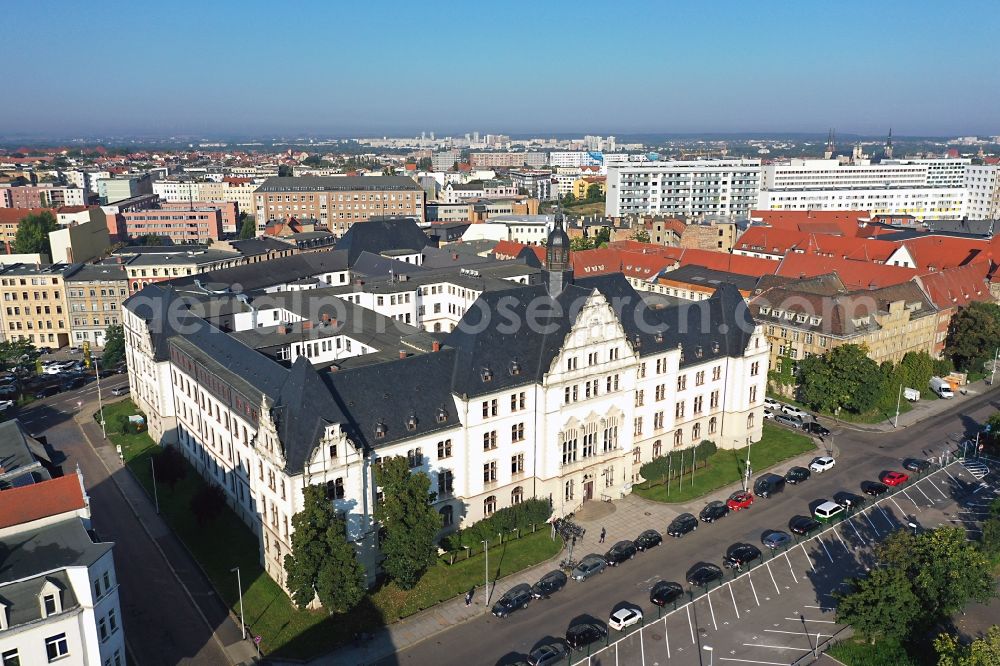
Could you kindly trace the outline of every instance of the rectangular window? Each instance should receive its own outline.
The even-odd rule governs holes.
[[[0,656],[0,663],[4,666],[20,666],[20,661],[17,648],[3,652]]]
[[[450,439],[446,439],[438,443],[438,459],[446,459],[452,457],[452,443]]]
[[[44,608],[46,617],[53,614],[57,612],[57,607],[55,595],[46,595],[43,599]]]
[[[750,375],[753,376],[757,376],[759,372],[759,362],[753,362],[751,365],[751,370]]]
[[[715,366],[712,371],[712,380],[715,381],[719,380],[721,377],[721,366]]]
[[[675,417],[679,419],[684,417],[685,411],[685,403],[683,401],[675,403]]]
[[[694,398],[693,413],[695,414],[699,414],[702,412],[703,400],[703,396],[698,396]]]
[[[483,465],[484,472],[483,476],[484,480],[484,483],[490,483],[495,482],[497,478],[497,473],[496,464],[495,460],[487,463]]]
[[[518,423],[511,426],[511,442],[519,442],[524,440],[524,423]]]
[[[49,663],[68,655],[68,644],[65,632],[57,635],[47,638],[45,642],[47,656]]]
[[[710,395],[710,408],[717,408],[719,405],[719,391],[715,389]]]
[[[564,440],[562,447],[562,464],[564,465],[572,463],[577,460],[577,441],[575,437],[574,439]]]
[[[511,470],[512,474],[518,474],[523,473],[524,469],[524,454],[522,453],[511,457]]]
[[[642,436],[643,421],[641,416],[634,419],[634,436]]]
[[[495,449],[497,445],[497,434],[495,430],[484,433],[483,438],[483,446],[484,450],[488,450]]]
[[[680,375],[677,379],[677,390],[682,391],[686,389],[686,375]]]

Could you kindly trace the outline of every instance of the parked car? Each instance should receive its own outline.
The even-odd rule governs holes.
[[[519,584],[512,588],[507,592],[496,602],[492,608],[492,614],[498,618],[502,618],[506,617],[516,610],[527,608],[533,597],[531,587],[527,584]]]
[[[909,480],[909,476],[904,473],[896,471],[886,471],[880,477],[880,481],[885,485],[893,487],[901,485],[905,483]]]
[[[774,421],[778,424],[795,429],[801,429],[803,426],[803,421],[797,417],[781,413],[774,414]]]
[[[722,578],[723,572],[721,568],[713,564],[707,563],[699,563],[688,572],[686,580],[690,586],[704,587],[713,582]]]
[[[116,387],[111,390],[112,395],[117,396],[122,396],[130,394],[130,385],[122,385]]]
[[[815,421],[805,421],[802,429],[811,434],[822,438],[830,435],[831,431],[817,422]]]
[[[597,574],[602,573],[607,566],[607,563],[603,556],[596,554],[589,554],[583,558],[572,572],[572,578],[577,581],[583,581]]]
[[[566,574],[559,570],[555,570],[546,574],[531,588],[532,594],[535,598],[547,598],[552,594],[562,589],[567,582],[567,578]]]
[[[810,462],[809,467],[810,471],[814,472],[821,473],[834,467],[835,465],[835,459],[830,456],[817,456]]]
[[[84,386],[86,382],[86,378],[82,376],[74,376],[76,377],[71,377],[66,380],[63,385],[63,390],[72,390],[80,388]]]
[[[782,403],[780,409],[783,414],[800,419],[802,421],[811,420],[813,416],[806,411],[796,407],[795,406]]]
[[[929,389],[943,399],[950,399],[954,397],[953,387],[947,380],[939,377],[932,377],[929,382]]]
[[[888,486],[880,482],[866,481],[861,483],[861,488],[864,493],[871,496],[880,496],[884,494],[888,491]]]
[[[778,401],[769,397],[765,397],[764,401],[764,405],[765,409],[769,409],[773,411],[780,411],[781,407],[781,403]]]
[[[531,652],[528,657],[529,666],[550,666],[561,663],[566,660],[567,650],[565,646],[560,643],[554,643],[541,646]]]
[[[39,355],[46,355],[51,353],[52,349],[51,348],[46,346],[41,346],[43,347],[38,347],[37,350]]]
[[[811,475],[809,469],[796,466],[789,469],[784,478],[789,483],[794,485],[802,482],[808,479]]]
[[[679,583],[668,581],[658,581],[652,588],[650,592],[650,599],[651,603],[662,607],[682,597],[684,592],[683,588]]]
[[[788,533],[778,530],[772,530],[765,533],[761,539],[762,545],[772,550],[773,550],[783,547],[791,542],[792,538]]]
[[[763,418],[766,419],[774,419],[775,413],[774,411],[766,407],[763,411]]]
[[[737,511],[748,508],[754,503],[754,495],[745,491],[738,491],[731,494],[727,501],[727,506],[730,511]]]
[[[0,400],[0,412],[4,412],[13,407],[15,402],[11,400]]]
[[[912,472],[922,473],[927,471],[931,466],[930,462],[924,459],[912,458],[908,458],[903,461],[903,468]]]
[[[697,529],[698,525],[698,519],[692,514],[688,513],[684,513],[677,516],[667,527],[667,534],[673,537],[678,538],[682,537],[686,534]]]
[[[0,388],[0,398],[16,398],[18,394],[18,388],[14,385],[5,385]]]
[[[566,633],[566,642],[572,649],[576,650],[603,639],[607,634],[607,629],[601,624],[597,622],[586,622],[588,623],[578,624],[569,628]]]
[[[36,391],[35,396],[36,399],[41,399],[55,395],[59,392],[59,387],[55,385],[51,385],[43,387]]]
[[[835,520],[845,512],[844,507],[833,501],[825,501],[814,509],[813,513],[815,518],[821,522],[829,523]]]
[[[662,542],[662,537],[658,531],[650,529],[641,533],[634,542],[636,547],[641,552],[658,545]]]
[[[728,548],[722,564],[728,568],[739,569],[751,562],[761,558],[761,552],[756,546],[746,543],[737,543]]]
[[[623,631],[629,627],[639,623],[643,620],[643,615],[640,609],[633,607],[627,607],[618,610],[611,614],[608,623],[609,627],[618,631]]]
[[[633,542],[628,540],[623,540],[614,544],[605,555],[605,560],[609,566],[616,566],[635,557],[637,552],[637,548]]]
[[[789,528],[792,533],[799,535],[806,535],[820,527],[820,523],[816,519],[806,516],[799,515],[793,517],[789,522]]]
[[[70,346],[67,351],[72,354],[75,354],[82,353],[82,348],[77,346]]]
[[[783,491],[786,483],[785,478],[775,474],[765,474],[757,479],[754,484],[754,493],[759,497],[768,498],[773,495]]]
[[[727,515],[729,511],[727,504],[721,501],[716,500],[708,503],[701,511],[699,515],[700,520],[704,522],[711,523]]]
[[[833,500],[847,511],[855,510],[865,505],[865,501],[864,498],[858,495],[844,491],[834,494]]]

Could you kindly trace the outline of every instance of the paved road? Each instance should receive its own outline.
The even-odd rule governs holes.
[[[138,521],[119,489],[73,418],[79,400],[85,404],[96,395],[96,385],[92,383],[77,391],[61,394],[33,403],[16,415],[35,434],[44,434],[56,460],[67,473],[79,466],[90,498],[93,525],[100,538],[115,542],[115,558],[126,639],[135,663],[144,666],[184,664],[224,665],[230,663],[222,649],[212,638],[212,633],[171,573],[166,562]],[[115,474],[128,474],[119,468]]]
[[[718,562],[728,546],[739,541],[757,543],[766,529],[787,529],[787,522],[795,514],[809,514],[809,504],[841,490],[858,491],[861,480],[876,478],[883,469],[898,469],[901,458],[912,455],[932,456],[942,453],[947,445],[1000,408],[1000,396],[985,394],[962,401],[955,409],[910,428],[892,433],[871,433],[845,430],[835,434],[834,442],[839,452],[838,465],[827,473],[817,475],[799,487],[789,487],[782,495],[769,500],[759,500],[752,509],[728,517],[716,524],[705,526],[681,540],[672,540],[616,569],[582,583],[570,582],[567,589],[548,600],[541,600],[501,621],[488,614],[436,635],[379,663],[384,664],[489,664],[508,661],[513,655],[526,653],[538,645],[562,637],[574,620],[590,617],[606,620],[611,609],[621,602],[631,602],[650,609],[646,592],[649,582],[660,578],[681,581],[692,564],[701,561]],[[908,509],[903,505],[895,511],[901,519]]]

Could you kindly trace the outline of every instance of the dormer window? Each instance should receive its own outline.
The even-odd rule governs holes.
[[[712,343],[712,349],[713,353],[718,353],[720,350],[720,344],[717,340]]]
[[[406,423],[406,427],[408,431],[412,431],[416,430],[417,424],[417,419],[416,415],[411,413],[409,417],[407,418]]]
[[[438,408],[436,418],[438,423],[443,423],[447,422],[448,416],[447,410],[442,406]]]
[[[636,349],[641,348],[642,344],[640,336],[637,333],[634,338],[634,346]]]
[[[658,331],[655,335],[655,341],[658,343],[662,343],[664,340],[664,336],[662,332],[663,331]]]
[[[492,381],[493,375],[492,371],[488,368],[482,368],[481,373],[481,378],[484,383]]]
[[[381,421],[376,424],[375,431],[375,438],[380,439],[384,438],[387,432],[387,426]]]
[[[42,587],[39,593],[39,601],[42,617],[47,617],[62,612],[61,588],[50,579],[46,579],[45,583]]]
[[[516,359],[511,361],[510,366],[510,374],[513,376],[518,376],[521,372],[521,367],[519,362]]]
[[[696,354],[696,358],[702,358],[703,354],[703,350],[702,346],[699,345],[696,349],[695,356]]]

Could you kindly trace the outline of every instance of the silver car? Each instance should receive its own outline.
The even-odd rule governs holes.
[[[577,581],[583,581],[597,574],[602,573],[607,566],[607,562],[603,556],[596,554],[589,554],[583,558],[572,572],[572,578]]]

